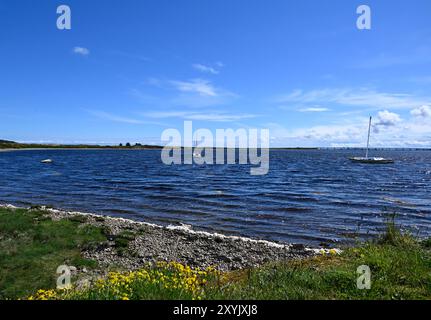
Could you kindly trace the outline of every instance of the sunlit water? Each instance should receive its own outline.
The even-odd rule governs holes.
[[[272,150],[270,157],[270,172],[264,176],[252,176],[248,165],[164,165],[160,159],[160,150],[39,150],[30,151],[0,152],[0,202],[24,206],[40,204],[61,208],[120,216],[164,225],[186,223],[198,229],[272,240],[313,244],[351,241],[352,237],[358,233],[362,238],[374,234],[384,226],[385,215],[396,212],[398,222],[416,234],[423,236],[431,235],[431,151],[372,151],[372,156],[393,157],[397,163],[388,165],[351,164],[347,157],[362,155],[362,151],[330,150],[308,151]],[[43,164],[39,161],[49,158],[55,161],[51,164]]]

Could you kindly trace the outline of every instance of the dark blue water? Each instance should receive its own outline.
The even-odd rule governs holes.
[[[362,155],[362,151],[325,150],[313,151],[271,151],[269,175],[261,176],[251,176],[247,165],[178,165],[168,166],[161,163],[159,150],[40,150],[30,151],[0,152],[0,202],[21,205],[43,204],[61,208],[120,216],[160,224],[190,223],[197,229],[248,236],[258,238],[312,244],[349,241],[354,233],[366,237],[382,229],[387,213],[398,213],[398,223],[423,237],[431,234],[431,151],[373,151],[373,155],[395,158],[396,163],[392,165],[371,165],[351,163],[346,157]],[[40,160],[53,158],[54,164],[41,164]]]

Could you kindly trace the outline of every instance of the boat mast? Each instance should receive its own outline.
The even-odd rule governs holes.
[[[368,158],[369,150],[370,134],[371,128],[372,118],[370,115],[369,125],[368,134],[367,145],[365,158]]]

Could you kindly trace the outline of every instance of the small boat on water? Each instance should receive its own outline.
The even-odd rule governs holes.
[[[352,158],[348,158],[353,162],[365,163],[376,164],[387,164],[394,163],[394,161],[395,160],[386,158],[378,157],[350,157]]]
[[[199,152],[195,151],[197,147],[197,141],[194,142],[193,151],[193,158],[201,158],[202,156],[201,152]]]
[[[369,122],[368,135],[366,153],[365,157],[351,157],[349,158],[352,162],[370,164],[389,164],[394,163],[394,160],[389,158],[377,157],[369,157],[369,150],[370,136],[371,130],[372,118],[371,116]]]
[[[48,164],[53,162],[53,160],[51,159],[44,159],[46,160],[42,160],[41,163],[43,163]]]

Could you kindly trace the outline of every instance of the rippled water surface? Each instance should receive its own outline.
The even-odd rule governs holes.
[[[402,225],[423,236],[431,234],[431,151],[373,151],[373,155],[395,158],[396,163],[389,165],[368,165],[351,163],[347,158],[353,155],[362,155],[362,151],[330,150],[306,151],[272,150],[270,157],[270,172],[264,176],[251,176],[249,165],[182,165],[168,166],[161,163],[159,150],[35,150],[28,151],[0,152],[0,202],[18,205],[29,205],[42,204],[62,208],[120,216],[161,224],[190,223],[194,228],[266,239],[312,244],[348,241],[357,233],[364,237],[381,229],[387,213],[396,212]],[[49,158],[54,159],[54,164],[43,164],[39,161]]]

